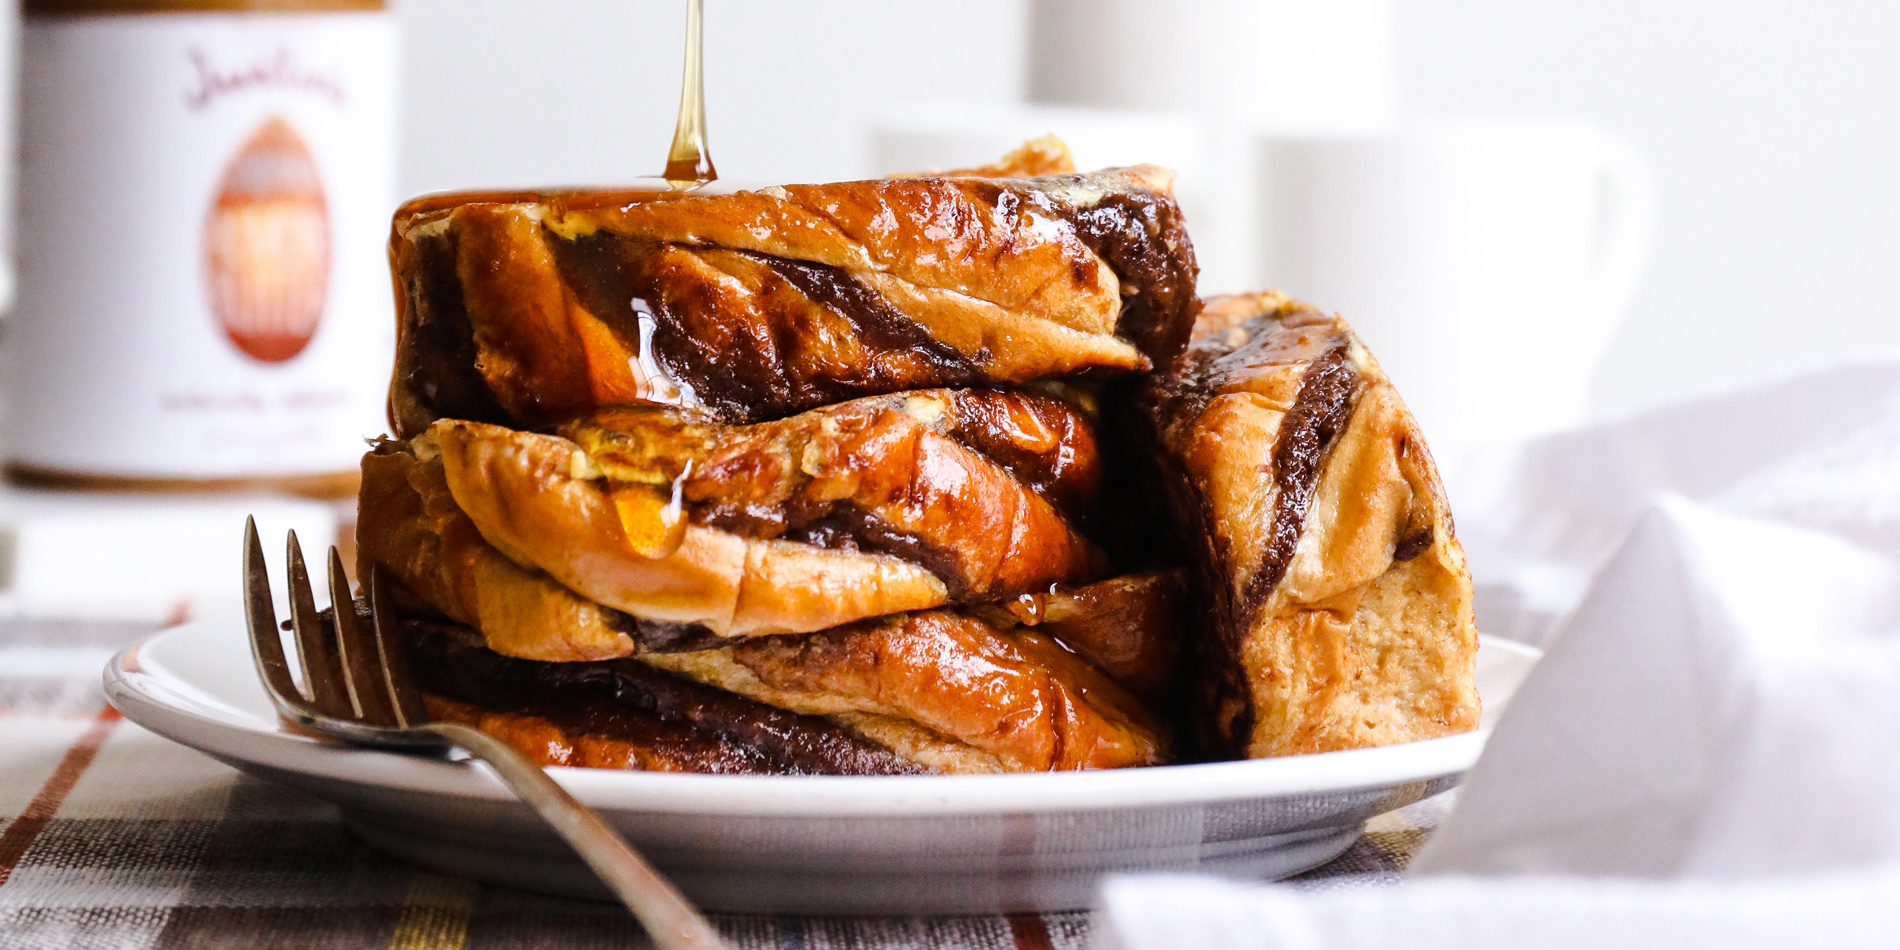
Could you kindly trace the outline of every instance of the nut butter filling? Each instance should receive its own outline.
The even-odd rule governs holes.
[[[677,623],[644,618],[601,605],[600,609],[607,626],[630,637],[642,652],[661,653],[690,652],[715,648],[728,642],[703,624]]]
[[[458,270],[458,245],[453,230],[417,239],[410,252],[412,264],[402,276],[407,284],[397,296],[399,306],[411,311],[399,316],[398,325],[408,338],[398,348],[397,376],[402,385],[391,389],[390,419],[398,433],[424,422],[393,403],[402,391],[422,401],[429,417],[448,417],[503,424],[510,418],[482,374],[472,323]]]
[[[598,409],[644,401],[701,406],[728,422],[754,422],[865,395],[914,389],[1120,373],[1173,361],[1194,323],[1197,264],[1163,172],[1145,167],[1087,175],[1005,180],[963,178],[802,186],[700,198],[621,192],[468,194],[419,199],[398,212],[391,247],[412,321],[443,308],[441,339],[405,326],[403,348],[427,344],[433,353],[402,355],[397,433],[412,436],[435,417],[470,418],[534,428]],[[488,388],[469,383],[487,373]]]
[[[633,660],[545,663],[504,657],[482,647],[479,635],[463,627],[410,620],[412,666],[425,693],[495,712],[504,712],[543,719],[571,736],[607,738],[639,748],[663,747],[691,770],[759,774],[857,775],[918,774],[926,770],[883,747],[860,738],[823,717],[794,713],[667,674]]]
[[[631,351],[650,354],[660,369],[695,394],[698,403],[723,420],[738,423],[776,418],[805,408],[893,390],[965,384],[981,378],[974,362],[931,335],[841,268],[751,252],[678,246],[601,231],[568,239],[544,228],[542,232],[561,276],[583,308],[609,325]],[[756,265],[745,276],[759,303],[750,305],[718,295],[715,282],[682,279],[703,257],[710,254]]]
[[[902,530],[877,514],[849,501],[837,501],[823,508],[811,509],[822,513],[795,518],[780,538],[828,549],[895,556],[919,565],[942,580],[952,603],[967,601],[980,592],[957,552],[917,533]]]
[[[999,215],[1016,213],[1019,208],[1031,209],[1069,224],[1084,244],[1113,269],[1121,281],[1124,295],[1115,335],[1133,341],[1158,370],[1170,366],[1186,347],[1201,303],[1196,294],[1198,266],[1178,203],[1170,195],[1157,191],[1136,190],[1105,192],[1086,201],[1063,200],[1043,188],[1018,186],[1005,179],[992,182],[971,181],[967,186],[996,206]]]
[[[1347,346],[1342,343],[1314,362],[1303,373],[1298,396],[1281,423],[1273,450],[1273,468],[1276,493],[1267,549],[1248,586],[1245,608],[1249,615],[1268,597],[1284,576],[1305,528],[1310,504],[1319,481],[1323,460],[1345,429],[1360,387],[1360,377],[1347,358]]]
[[[1276,436],[1273,454],[1275,495],[1266,550],[1242,597],[1234,599],[1228,621],[1221,625],[1220,646],[1227,654],[1220,666],[1232,674],[1213,681],[1222,705],[1234,713],[1227,728],[1230,736],[1243,737],[1253,733],[1255,714],[1250,686],[1242,673],[1241,638],[1254,615],[1283,579],[1297,549],[1326,457],[1348,423],[1362,381],[1347,357],[1347,344],[1342,342],[1306,367],[1294,405],[1288,409]]]
[[[1194,665],[1205,671],[1188,687],[1200,697],[1194,703],[1213,712],[1200,754],[1227,755],[1235,738],[1251,734],[1255,712],[1240,655],[1242,640],[1252,617],[1284,578],[1296,552],[1328,455],[1349,423],[1364,382],[1349,353],[1351,342],[1330,317],[1302,305],[1292,305],[1227,326],[1215,327],[1194,341],[1170,374],[1145,381],[1139,400],[1157,471],[1150,473],[1151,487],[1173,513],[1179,536],[1175,542],[1196,566],[1194,580],[1198,593],[1212,604],[1213,632],[1190,642]],[[1213,399],[1251,377],[1282,371],[1305,362],[1293,401],[1282,418],[1270,452],[1273,496],[1262,560],[1248,578],[1233,577],[1233,558],[1216,529],[1217,517],[1171,450],[1174,439],[1188,436]]]

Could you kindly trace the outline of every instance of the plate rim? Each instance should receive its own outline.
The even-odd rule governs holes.
[[[1456,735],[1380,747],[1261,759],[1063,773],[901,776],[777,776],[717,775],[548,767],[549,774],[585,804],[610,811],[766,817],[944,817],[1162,807],[1379,789],[1461,773],[1473,766],[1491,731],[1489,727]],[[182,690],[198,690],[176,672],[142,662],[140,655],[165,639],[189,637],[229,618],[204,618],[154,633],[116,653],[102,671],[107,700],[129,720],[161,736],[241,768],[249,766],[387,791],[432,794],[497,802],[513,801],[515,796],[485,768],[355,747],[272,728],[249,712],[225,705],[225,716],[192,708]],[[1534,666],[1543,653],[1534,647],[1481,635],[1479,643]]]

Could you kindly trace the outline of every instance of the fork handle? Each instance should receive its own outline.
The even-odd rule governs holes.
[[[429,723],[419,727],[435,733],[490,765],[497,775],[532,808],[577,852],[641,923],[660,950],[725,950],[726,944],[698,911],[596,814],[576,800],[537,764],[499,739],[477,729],[453,723]]]

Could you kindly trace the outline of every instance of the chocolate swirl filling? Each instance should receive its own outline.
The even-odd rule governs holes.
[[[1345,429],[1359,385],[1359,376],[1347,359],[1346,346],[1342,343],[1311,364],[1303,374],[1298,396],[1281,423],[1272,457],[1276,493],[1266,551],[1248,586],[1245,613],[1252,613],[1282,580],[1295,553],[1320,476],[1322,461]]]
[[[541,717],[571,735],[604,737],[644,748],[665,747],[669,754],[700,771],[754,774],[853,775],[917,774],[924,770],[888,749],[858,737],[825,718],[794,713],[676,677],[631,660],[549,663],[506,657],[483,648],[479,635],[464,627],[423,621],[408,621],[412,666],[425,692],[488,710]]]
[[[1255,616],[1284,579],[1297,551],[1328,456],[1349,424],[1363,381],[1349,354],[1350,340],[1330,319],[1312,310],[1256,316],[1242,325],[1197,339],[1171,371],[1144,382],[1135,399],[1143,417],[1137,430],[1147,442],[1150,493],[1167,505],[1177,547],[1194,566],[1195,594],[1210,606],[1207,632],[1189,642],[1194,667],[1204,672],[1186,687],[1188,704],[1197,710],[1193,740],[1199,755],[1216,758],[1241,754],[1245,736],[1251,734],[1255,712],[1240,653]],[[1215,513],[1178,458],[1176,438],[1187,439],[1215,397],[1251,377],[1303,364],[1296,393],[1276,432],[1270,452],[1271,500],[1264,547],[1258,564],[1247,577],[1234,577],[1236,557],[1218,528]],[[1422,544],[1408,534],[1400,553],[1415,557],[1429,542],[1429,533]]]
[[[571,240],[543,231],[561,276],[584,308],[607,323],[633,352],[651,345],[654,359],[672,378],[691,387],[704,407],[726,422],[757,422],[811,407],[894,390],[969,383],[980,376],[969,358],[935,339],[850,274],[836,267],[747,252],[724,252],[760,265],[758,297],[777,302],[762,314],[736,308],[699,283],[678,280],[674,273],[698,250],[599,231]],[[863,354],[856,366],[833,367],[821,344],[837,334],[846,338]],[[654,324],[642,330],[642,317]]]

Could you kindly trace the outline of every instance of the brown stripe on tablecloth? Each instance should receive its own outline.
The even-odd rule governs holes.
[[[384,950],[400,911],[395,906],[295,906],[291,907],[183,906],[172,909],[152,950],[296,950],[319,947],[328,950]]]
[[[243,875],[297,873],[303,874],[363,872],[366,856],[372,853],[352,838],[339,822],[255,820],[225,820],[216,823],[207,836],[197,867],[204,872],[222,872]]]
[[[1427,833],[1424,829],[1415,829],[1372,832],[1365,834],[1363,840],[1378,848],[1386,855],[1395,871],[1403,869],[1423,846]]]
[[[80,777],[92,762],[102,744],[122,718],[117,711],[108,705],[98,713],[93,723],[68,750],[22,813],[0,833],[0,887],[4,886],[27,851],[52,819]]]
[[[1049,931],[1042,917],[1037,914],[1014,914],[1007,918],[1016,950],[1053,950]]]
[[[1403,865],[1395,865],[1390,854],[1362,837],[1338,856],[1320,868],[1285,879],[1285,884],[1299,890],[1331,890],[1396,883]]]
[[[284,883],[291,875],[316,880],[326,876],[364,875],[371,852],[355,841],[337,821],[90,818],[55,818],[45,823],[35,838],[31,856],[20,865],[98,871],[126,870],[192,870],[194,888],[215,887],[221,890],[201,896],[216,903],[228,899],[223,888]]]
[[[204,820],[54,818],[44,826],[34,841],[30,857],[22,859],[16,870],[47,869],[107,872],[128,871],[157,874],[190,872],[203,866],[204,840],[212,823]]]

